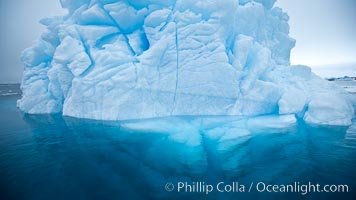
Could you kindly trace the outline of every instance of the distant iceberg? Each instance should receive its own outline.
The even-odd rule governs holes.
[[[279,115],[294,116],[311,124],[332,125],[350,125],[354,112],[351,102],[346,92],[334,84],[320,78],[312,73],[309,67],[301,66],[290,66],[290,52],[296,42],[289,37],[288,15],[279,8],[274,7],[275,0],[195,0],[130,0],[126,1],[114,0],[61,0],[61,5],[69,11],[66,16],[47,19],[41,21],[48,29],[34,45],[23,52],[22,59],[25,67],[22,84],[23,96],[18,102],[18,107],[24,112],[33,114],[48,113],[62,113],[67,116],[104,120],[118,120],[152,118],[171,116],[233,116],[254,117],[264,115]]]

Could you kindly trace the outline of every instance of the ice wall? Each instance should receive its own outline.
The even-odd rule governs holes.
[[[287,115],[293,114],[309,123],[335,125],[349,125],[353,116],[353,108],[345,92],[311,73],[309,68],[302,66],[289,66],[290,52],[296,42],[289,37],[288,15],[279,8],[273,7],[275,0],[195,0],[61,0],[62,6],[68,10],[68,15],[40,21],[49,28],[34,45],[24,51],[22,57],[25,67],[22,85],[23,97],[18,103],[19,108],[25,112],[33,114],[44,113],[61,113],[68,116],[105,120],[122,120],[184,115],[226,115],[255,116],[273,114]]]

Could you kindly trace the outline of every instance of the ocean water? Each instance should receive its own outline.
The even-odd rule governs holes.
[[[230,130],[230,135],[216,140],[211,129],[196,128],[203,121],[216,121],[216,119],[199,120],[191,118],[176,118],[152,121],[114,122],[104,122],[71,118],[58,115],[29,115],[21,113],[16,107],[16,100],[20,98],[19,85],[0,85],[0,199],[52,200],[69,199],[79,200],[84,199],[116,200],[121,199],[290,199],[356,199],[356,122],[350,127],[312,127],[300,122],[295,126],[284,129],[259,130],[248,134],[242,129]],[[348,185],[348,192],[295,192],[271,192],[257,190],[257,184],[262,189],[262,185],[302,185],[310,183],[323,185]],[[233,183],[238,185],[238,191],[230,191],[230,187]],[[205,189],[210,185],[215,189],[207,195]],[[220,128],[215,122],[215,132],[227,130]]]

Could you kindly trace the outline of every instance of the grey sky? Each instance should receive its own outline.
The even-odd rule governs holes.
[[[320,65],[344,63],[356,63],[356,0],[278,0],[276,5],[283,8],[290,16],[290,35],[297,40],[296,46],[292,51],[291,60],[292,64]]]
[[[292,52],[291,60],[293,64],[299,64],[316,65],[342,63],[356,63],[356,0],[278,0],[277,5],[281,7],[290,14],[291,36],[297,40],[297,46]],[[66,11],[60,8],[59,0],[0,0],[0,58],[1,62],[0,69],[0,82],[20,82],[23,68],[19,58],[22,50],[30,46],[41,34],[44,30],[44,27],[38,23],[41,18],[64,14]]]
[[[58,0],[0,0],[0,62],[1,60],[0,69],[0,83],[16,82],[20,82],[22,76],[23,66],[20,60],[21,52],[26,48],[32,45],[45,29],[44,26],[38,23],[39,20],[45,17],[65,14],[67,12],[62,9]]]

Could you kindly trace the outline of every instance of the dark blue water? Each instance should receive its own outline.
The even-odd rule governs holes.
[[[196,132],[187,125],[194,119],[175,119],[171,125],[167,127],[167,123],[157,124],[161,128],[153,129],[138,128],[134,130],[124,123],[102,122],[69,118],[58,115],[24,115],[16,109],[16,101],[20,95],[6,95],[0,97],[0,199],[52,200],[63,199],[116,199],[269,199],[356,199],[356,128],[338,127],[311,127],[299,122],[297,127],[282,131],[266,130],[225,140],[218,140],[207,136],[204,129]],[[231,183],[236,181],[249,187],[253,183],[264,182],[268,184],[290,184],[296,182],[303,184],[310,182],[321,184],[348,184],[348,192],[322,193],[313,192],[303,195],[299,192],[281,193],[258,192],[254,189],[250,192],[217,192],[216,190],[209,194],[202,193],[177,192],[177,182],[186,182],[191,184],[198,181],[215,186],[218,182]],[[173,183],[174,191],[168,193],[165,189],[166,183]]]

